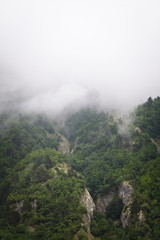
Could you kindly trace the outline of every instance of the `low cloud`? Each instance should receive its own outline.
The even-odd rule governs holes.
[[[72,1],[31,0],[25,1],[17,0],[13,1],[9,0],[5,0],[0,2],[0,25],[1,29],[0,36],[0,112],[14,108],[25,111],[45,111],[57,113],[61,112],[65,108],[70,106],[79,108],[80,106],[97,104],[104,108],[113,108],[127,109],[147,100],[149,96],[155,97],[159,95],[160,85],[160,35],[159,31],[160,25],[160,17],[159,12],[160,2],[157,0],[127,1],[129,0],[119,1],[92,0]]]

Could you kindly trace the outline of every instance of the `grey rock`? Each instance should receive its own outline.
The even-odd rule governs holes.
[[[87,191],[86,187],[81,197],[81,204],[82,202],[85,206],[87,210],[87,213],[85,214],[83,214],[83,221],[84,221],[83,225],[87,227],[87,231],[90,232],[90,227],[91,219],[93,216],[93,212],[95,208],[95,205],[91,196],[88,190]]]
[[[130,206],[128,206],[128,207],[123,209],[121,215],[120,219],[121,219],[122,226],[124,229],[128,226],[130,222],[131,214]]]
[[[104,213],[106,212],[106,208],[109,204],[115,195],[115,193],[113,192],[109,192],[109,193],[102,196],[98,195],[96,203],[96,208],[99,212],[103,214]]]
[[[126,181],[122,182],[122,183],[119,188],[118,194],[121,199],[122,199],[124,206],[123,211],[122,209],[120,220],[121,218],[122,227],[125,228],[130,224],[131,214],[132,195],[133,191],[133,187]]]
[[[118,191],[119,196],[122,200],[124,205],[126,205],[130,202],[132,198],[133,188],[127,181],[125,181],[120,185],[119,189],[119,193]]]
[[[31,201],[32,208],[35,210],[37,209],[37,199],[33,199],[35,200]]]
[[[137,215],[138,216],[138,220],[141,222],[145,222],[146,220],[145,216],[142,210],[140,210]]]

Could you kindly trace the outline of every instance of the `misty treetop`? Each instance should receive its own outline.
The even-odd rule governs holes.
[[[31,1],[7,0],[0,2],[0,177],[0,239],[5,240],[160,240],[160,97],[157,97],[160,89],[160,0],[122,1],[95,1],[91,0],[83,1],[53,1],[37,0]],[[127,198],[128,192],[125,187],[120,195],[120,190],[124,185],[129,187],[133,190],[130,201],[126,204],[123,198]],[[136,106],[147,98],[146,102]]]
[[[70,240],[93,239],[84,224],[84,216],[87,212],[86,208],[81,202],[81,197],[85,187],[88,189],[96,204],[98,198],[113,192],[114,196],[103,214],[95,210],[90,226],[91,232],[95,239],[108,240],[113,239],[144,240],[149,239],[160,240],[160,233],[159,229],[160,221],[159,211],[160,207],[159,195],[160,189],[159,181],[160,177],[160,144],[159,127],[160,105],[160,97],[154,99],[149,98],[147,102],[141,105],[129,116],[133,121],[129,121],[126,131],[120,129],[125,125],[123,118],[119,119],[116,115],[100,111],[93,108],[82,109],[65,118],[65,124],[58,123],[44,115],[25,116],[21,115],[13,118],[6,114],[0,117],[1,126],[0,151],[1,180],[0,187],[0,237],[4,240],[23,239],[34,240],[44,239],[48,240],[59,239]],[[131,206],[131,217],[129,225],[124,229],[121,223],[121,217],[122,211],[127,210],[118,194],[119,187],[124,181],[128,181],[134,188]],[[68,151],[60,154],[59,150],[67,143],[69,147]],[[138,220],[140,212],[143,217],[143,221]]]
[[[57,113],[63,113],[68,106],[72,106],[77,109],[80,106],[91,106],[98,103],[100,107],[129,108],[136,105],[143,100],[147,99],[148,95],[155,96],[159,95],[160,83],[160,71],[159,67],[160,55],[159,35],[160,21],[160,16],[159,12],[160,4],[158,0],[152,0],[131,1],[123,0],[124,5],[119,0],[111,1],[100,1],[87,0],[85,4],[84,1],[75,1],[71,0],[65,1],[47,1],[43,0],[25,1],[14,0],[14,7],[12,0],[1,1],[0,14],[1,18],[0,27],[1,31],[0,36],[1,40],[0,45],[0,112],[8,110],[20,110],[30,112],[39,111]]]
[[[55,132],[53,124],[47,117],[43,115],[31,116],[27,116],[19,115],[13,118],[8,114],[4,114],[0,116],[1,126],[0,150],[1,168],[1,172],[0,177],[4,177],[11,167],[12,167],[22,159],[30,152],[37,149],[41,149],[47,147],[57,149],[60,140],[60,136]]]
[[[135,124],[139,126],[144,132],[149,134],[151,137],[156,138],[160,138],[160,97],[155,98],[153,101],[151,97],[150,97],[146,103],[142,105],[138,106],[137,110],[135,112],[136,115]]]

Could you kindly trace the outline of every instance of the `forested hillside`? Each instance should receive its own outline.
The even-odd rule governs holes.
[[[4,178],[6,174],[10,171],[14,165],[24,158],[28,153],[34,150],[39,150],[46,147],[57,149],[60,139],[59,135],[55,131],[53,125],[53,121],[49,121],[46,116],[42,115],[32,116],[24,116],[20,114],[15,115],[9,114],[4,114],[0,116],[0,155],[1,163],[0,174],[0,178]]]
[[[0,176],[1,180],[0,189],[0,239],[7,240],[21,239],[36,240],[42,239],[47,240],[59,239],[91,240],[89,239],[112,240],[160,240],[160,115],[160,96],[153,100],[149,98],[147,102],[139,106],[128,116],[118,118],[108,112],[98,111],[93,108],[82,109],[66,118],[65,122],[61,125],[58,121],[44,115],[25,115],[7,113],[0,116]]]

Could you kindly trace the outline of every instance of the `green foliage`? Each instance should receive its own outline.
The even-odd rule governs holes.
[[[3,180],[5,176],[9,173],[13,166],[21,160],[30,152],[34,150],[48,147],[52,148],[57,149],[60,140],[58,135],[54,131],[53,124],[45,117],[40,115],[35,117],[36,118],[24,116],[19,115],[15,120],[11,121],[9,116],[5,115],[6,116],[2,115],[0,118],[2,124],[1,128],[3,128],[2,134],[0,140],[0,179]]]
[[[160,199],[160,156],[157,151],[160,141],[160,97],[153,100],[150,97],[145,104],[139,106],[131,115],[134,120],[128,127],[126,131],[121,132],[124,124],[123,120],[106,113],[97,111],[93,109],[83,109],[66,119],[65,126],[61,128],[61,135],[64,135],[69,141],[72,154],[62,154],[56,151],[60,142],[60,135],[55,128],[55,123],[44,115],[28,116],[19,115],[17,118],[4,114],[0,116],[0,130],[1,134],[0,143],[0,235],[0,239],[6,240],[15,239],[37,240],[41,239],[48,240],[68,240],[75,239],[77,235],[79,239],[88,239],[88,235],[81,227],[83,214],[87,211],[80,202],[80,198],[85,185],[87,186],[92,196],[96,199],[98,194],[103,195],[112,190],[117,193],[120,183],[125,180],[129,180],[134,189],[133,197],[131,207],[131,224],[124,230],[121,225],[120,217],[123,207],[122,200],[116,195],[109,204],[104,215],[95,211],[91,226],[91,232],[98,240],[145,240],[149,239],[156,240],[160,239]],[[144,221],[138,221],[138,213],[142,210],[145,217]],[[154,139],[156,144],[152,144]]]
[[[123,167],[123,166],[127,160],[127,151],[124,147],[124,143],[123,140],[119,141],[118,147],[117,148],[118,130],[118,126],[116,122],[112,116],[101,112],[99,113],[91,109],[87,109],[79,112],[70,117],[66,122],[66,128],[64,128],[64,132],[67,127],[68,132],[72,134],[72,138],[69,134],[69,139],[75,141],[75,145],[78,145],[74,151],[74,155],[70,156],[69,162],[73,168],[80,172],[85,177],[87,181],[87,185],[91,192],[92,196],[96,196],[98,192],[102,192],[108,190],[117,186],[119,182],[118,178],[119,179],[123,180],[123,174],[119,174],[118,169]]]
[[[5,231],[9,230],[13,225],[15,228],[15,233],[12,234],[14,239],[16,239],[17,234],[23,238],[24,237],[30,239],[59,239],[70,240],[77,233],[81,226],[83,211],[84,213],[84,208],[80,203],[80,197],[84,187],[84,182],[75,171],[68,170],[68,173],[60,172],[55,176],[55,167],[61,165],[65,159],[64,155],[48,148],[40,151],[36,151],[26,156],[26,158],[18,163],[8,178],[8,180],[10,187],[10,193],[8,196],[4,205],[8,207],[5,211],[3,207],[3,223],[10,223],[7,227],[5,225]],[[20,225],[23,225],[23,230],[21,234],[17,233]],[[34,229],[34,232],[30,231],[29,229]]]
[[[115,220],[120,219],[120,217],[123,207],[123,203],[121,199],[117,196],[113,197],[113,198],[109,204],[106,209],[107,215],[107,217],[112,219]]]
[[[94,219],[92,220],[91,229],[92,234],[96,237],[100,237],[101,240],[108,240],[112,239],[117,240],[121,239],[124,240],[129,240],[129,238],[127,233],[123,228],[122,230],[121,225],[119,221],[114,222],[112,219],[108,218],[106,218],[106,216],[101,214],[97,212],[95,212],[94,215]]]
[[[160,224],[160,213],[159,215],[160,204],[160,157],[157,157],[156,159],[151,162],[148,163],[148,167],[144,175],[140,178],[139,185],[137,193],[137,198],[134,199],[136,203],[141,209],[147,217],[146,223],[144,225],[140,226],[139,227],[142,232],[142,227],[148,228],[147,229],[148,234],[150,238],[155,240],[160,238],[160,232],[158,227]]]
[[[123,180],[130,180],[135,189],[133,205],[136,208],[132,208],[132,225],[126,230],[122,230],[121,225],[117,225],[112,222],[120,218],[121,211],[123,206],[121,200],[114,199],[107,208],[108,212],[105,216],[95,215],[92,224],[92,234],[103,239],[147,239],[148,235],[152,239],[160,239],[158,227],[159,223],[159,217],[158,213],[160,208],[159,203],[158,185],[160,161],[157,160],[157,166],[155,166],[155,160],[159,155],[155,147],[151,141],[151,137],[159,140],[159,134],[160,98],[154,100],[149,99],[147,103],[138,107],[134,114],[134,125],[130,126],[131,132],[126,134],[120,135],[117,130],[122,122],[119,121],[115,122],[113,117],[103,113],[103,116],[95,111],[82,111],[72,116],[66,123],[69,133],[71,128],[72,136],[71,140],[74,147],[74,153],[68,162],[86,178],[87,186],[95,199],[98,193],[102,194],[111,190],[115,191],[119,185]],[[142,209],[147,217],[147,222],[137,224],[137,214]],[[146,210],[140,207],[145,203],[148,206]],[[135,130],[137,126],[140,127],[141,133]],[[142,182],[144,187],[142,191]]]
[[[116,132],[117,130],[112,117],[108,114],[106,114],[102,112],[99,113],[92,109],[83,109],[76,113],[66,120],[65,127],[62,131],[65,136],[71,141],[76,141],[77,139],[78,143],[88,144],[86,143],[91,143],[97,139],[100,134],[104,135],[103,131],[105,127],[105,132],[108,136],[108,138],[111,134],[111,132]],[[108,127],[110,123],[110,127],[108,129]]]
[[[77,236],[78,240],[89,240],[88,235],[82,228],[78,233]]]
[[[138,106],[134,114],[135,114],[135,124],[141,128],[143,132],[150,134],[148,135],[154,138],[160,138],[160,101],[160,97],[155,98],[153,101],[151,97],[150,97],[146,103],[142,105]]]

